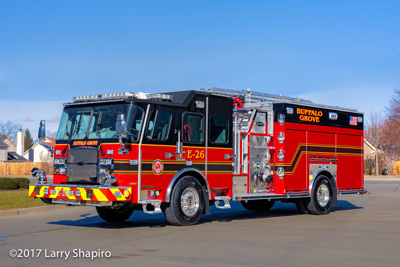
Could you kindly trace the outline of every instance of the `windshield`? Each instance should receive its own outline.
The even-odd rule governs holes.
[[[89,108],[85,107],[72,108],[64,109],[61,119],[57,136],[57,140],[79,140],[87,138],[90,139],[117,139],[115,126],[118,114],[124,114],[126,119],[128,134],[126,139],[132,142],[137,141],[141,127],[144,112],[142,108],[132,105],[125,104],[127,105],[120,105],[98,106]]]

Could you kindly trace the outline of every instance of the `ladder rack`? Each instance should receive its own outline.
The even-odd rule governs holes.
[[[286,102],[307,103],[311,105],[312,101],[299,98],[289,97],[280,95],[276,95],[258,92],[254,92],[249,89],[240,91],[236,90],[217,88],[213,87],[208,89],[200,89],[200,91],[205,92],[212,93],[210,94],[228,97],[239,97],[237,98],[245,97],[245,103],[253,103],[273,101],[274,102]]]
[[[240,91],[236,90],[226,89],[213,87],[213,88],[204,89],[200,89],[200,91],[209,93],[213,95],[228,97],[237,97],[245,102],[248,107],[253,107],[257,103],[263,106],[268,103],[274,102],[289,103],[298,104],[306,106],[321,108],[325,108],[340,111],[350,112],[355,113],[355,112],[360,113],[356,109],[352,109],[340,107],[314,103],[310,100],[306,100],[301,98],[283,96],[257,92],[254,92],[249,89]]]

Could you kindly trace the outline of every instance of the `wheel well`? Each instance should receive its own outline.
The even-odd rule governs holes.
[[[174,177],[167,190],[167,192],[165,202],[170,202],[170,199],[172,191],[178,181],[182,179],[182,178],[186,176],[190,176],[198,180],[203,189],[208,193],[208,197],[210,197],[210,191],[209,186],[206,180],[202,174],[196,171],[192,170],[188,170],[186,171],[181,173],[175,177]]]
[[[332,204],[335,205],[337,204],[337,195],[338,193],[337,188],[336,181],[333,175],[329,171],[325,171],[325,170],[319,173],[314,182],[315,183],[321,175],[323,175],[327,177],[331,185],[332,191]],[[314,191],[314,187],[313,185],[313,189]]]

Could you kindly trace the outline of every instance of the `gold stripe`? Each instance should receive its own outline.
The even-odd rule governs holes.
[[[348,148],[363,149],[363,147],[359,147],[343,146],[328,145],[310,144],[306,145],[305,143],[300,143],[290,163],[275,164],[277,165],[275,166],[291,166],[293,163],[299,150],[302,146],[323,147],[329,147],[344,148]],[[302,151],[300,155],[298,161],[299,161],[302,154],[307,152],[310,154],[316,154],[335,155],[340,155],[344,154],[355,155],[360,155],[362,154],[352,153],[345,153],[325,152],[320,152],[306,151]]]
[[[171,145],[153,144],[142,144],[142,146],[154,146],[161,147],[176,147],[176,145]],[[208,149],[228,149],[232,150],[232,148],[218,147],[208,147]],[[205,147],[187,146],[183,146],[183,148],[196,148],[205,149]],[[119,145],[119,143],[102,143],[101,145],[105,144],[106,145]],[[127,145],[139,146],[138,145],[140,144],[134,143],[127,143]]]
[[[163,172],[157,175],[167,174],[174,174],[178,172],[179,171],[163,171]],[[156,175],[158,174],[156,174],[152,171],[142,171],[142,174],[152,174]]]
[[[309,144],[301,143],[300,145],[314,146],[319,147],[328,147],[345,148],[350,148],[359,149],[363,149],[363,147],[361,146],[350,146],[340,145],[336,146],[336,145],[318,144]]]
[[[351,153],[343,153],[325,152],[309,152],[309,154],[313,154],[330,155],[348,156],[363,156],[363,154]],[[294,173],[301,159],[302,155],[307,153],[307,151],[302,151],[292,171],[290,172],[286,172],[285,170],[285,176],[286,174],[290,175]],[[291,164],[287,164],[288,163],[284,164],[277,164],[275,165],[279,167],[286,166],[291,166]]]
[[[115,174],[130,174],[134,175],[138,174],[138,171],[114,171]]]

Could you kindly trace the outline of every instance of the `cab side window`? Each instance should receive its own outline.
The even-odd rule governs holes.
[[[170,126],[171,118],[171,112],[162,110],[153,110],[151,114],[148,126],[146,135],[148,139],[153,140],[160,140],[162,141],[167,140]]]
[[[185,142],[202,143],[204,139],[203,126],[203,115],[201,114],[187,113],[183,115],[183,141]]]
[[[226,144],[228,141],[228,129],[229,121],[227,117],[210,115],[210,142],[215,143],[222,144]]]

